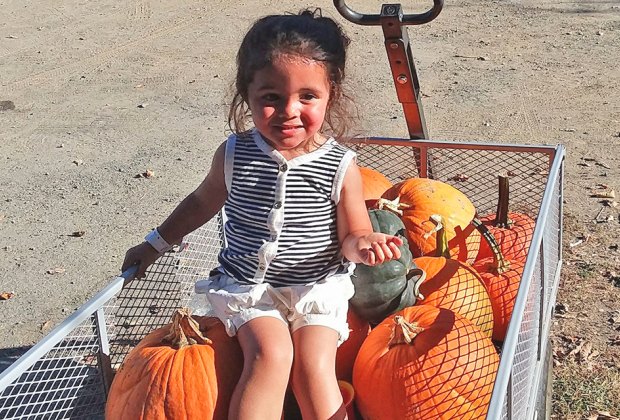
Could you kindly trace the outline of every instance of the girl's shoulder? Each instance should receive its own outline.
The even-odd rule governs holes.
[[[253,141],[253,130],[250,130],[239,133],[232,133],[228,136],[226,141],[229,142],[249,142]]]
[[[329,136],[324,144],[329,147],[340,153],[354,153],[355,155],[355,151],[353,150],[345,143],[340,142],[333,137]]]
[[[256,130],[252,129],[239,133],[233,133],[232,137],[233,136],[235,136],[238,141],[253,141],[254,131]]]

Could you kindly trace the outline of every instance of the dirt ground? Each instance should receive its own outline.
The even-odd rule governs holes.
[[[316,6],[341,22],[353,40],[349,64],[349,89],[360,109],[359,135],[406,137],[404,121],[391,78],[380,28],[358,26],[343,20],[329,1],[306,2],[165,0],[98,1],[0,0],[0,292],[11,298],[0,302],[0,353],[20,352],[32,345],[118,274],[125,250],[142,239],[204,176],[215,148],[224,138],[235,51],[245,30],[258,16]],[[620,403],[607,395],[619,395],[620,335],[620,221],[616,204],[620,190],[620,3],[615,0],[446,0],[442,13],[433,23],[409,28],[429,133],[433,139],[529,144],[564,144],[567,149],[564,192],[564,266],[553,328],[556,381],[557,418],[612,418],[619,415]],[[578,397],[570,379],[576,372],[602,389],[596,398]],[[380,4],[369,0],[347,2],[360,12],[379,13]],[[402,5],[407,13],[426,11],[432,2],[414,1]],[[615,189],[616,199],[602,200],[591,195]],[[154,177],[139,176],[150,169]]]

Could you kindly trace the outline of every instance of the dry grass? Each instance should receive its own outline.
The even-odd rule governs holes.
[[[602,419],[620,415],[620,373],[617,369],[599,368],[587,369],[576,363],[571,362],[563,365],[554,367],[553,398],[553,418],[566,420],[589,419]],[[608,413],[610,417],[604,417],[604,413]]]

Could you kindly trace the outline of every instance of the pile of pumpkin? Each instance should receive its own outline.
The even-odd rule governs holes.
[[[401,258],[373,267],[358,265],[354,274],[355,294],[350,303],[349,320],[350,338],[337,351],[336,372],[338,379],[352,382],[355,392],[355,405],[363,419],[478,419],[486,416],[499,362],[497,350],[505,336],[535,224],[534,220],[523,214],[508,212],[508,176],[499,176],[499,199],[496,213],[477,219],[476,209],[465,195],[448,184],[426,178],[411,178],[394,185],[382,174],[369,168],[361,168],[365,199],[374,230],[402,237]],[[229,399],[242,368],[243,358],[237,341],[227,336],[218,319],[192,316],[185,311],[177,311],[171,325],[152,332],[132,350],[115,376],[108,397],[106,419],[168,419],[183,418],[226,419]]]

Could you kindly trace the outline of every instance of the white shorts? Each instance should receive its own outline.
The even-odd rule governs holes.
[[[270,316],[281,320],[288,325],[291,333],[299,328],[310,325],[326,326],[337,331],[339,335],[338,346],[348,338],[349,330],[347,322],[348,302],[355,292],[349,273],[335,275],[324,280],[310,285],[275,287],[267,283],[248,285],[240,284],[233,278],[224,274],[218,274],[207,279],[198,281],[195,287],[197,293],[205,293],[215,315],[224,323],[229,336],[234,336],[243,324],[257,317]]]

